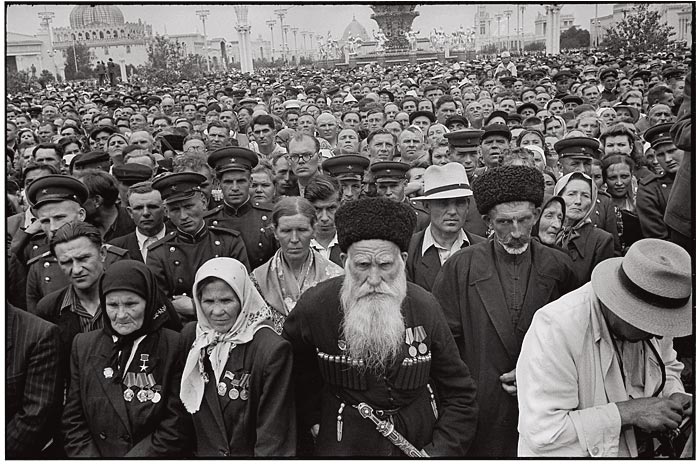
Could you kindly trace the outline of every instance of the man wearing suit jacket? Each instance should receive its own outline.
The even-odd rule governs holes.
[[[522,166],[507,166],[488,169],[472,183],[473,195],[480,213],[494,231],[493,237],[485,242],[460,250],[444,263],[431,290],[442,308],[463,360],[476,380],[479,409],[477,432],[467,457],[515,457],[517,453],[518,433],[517,429],[518,411],[515,368],[523,338],[537,310],[575,288],[577,283],[570,258],[559,251],[531,239],[531,231],[539,215],[544,193],[544,181],[539,169]]]
[[[59,371],[59,331],[58,327],[31,314],[7,304],[6,309],[6,378],[5,382],[6,394],[6,459],[37,459],[54,431],[50,428],[58,424],[58,407],[61,401]]]
[[[127,210],[136,226],[135,231],[112,240],[109,244],[128,250],[130,259],[146,262],[147,249],[149,245],[163,238],[166,233],[166,227],[164,223],[164,211],[160,191],[153,189],[151,181],[138,182],[127,189],[127,199],[128,203]]]
[[[430,223],[427,228],[414,234],[409,245],[406,267],[408,280],[430,291],[441,267],[448,258],[461,249],[470,245],[483,242],[484,238],[464,230],[470,207],[469,201],[472,194],[466,172],[458,162],[452,162],[442,166],[429,166],[424,175],[424,196],[413,200],[422,200],[430,215]]]
[[[340,205],[340,187],[338,183],[335,179],[325,175],[316,175],[307,186],[304,193],[305,199],[309,200],[313,205],[316,211],[315,236],[311,239],[310,246],[313,250],[317,251],[322,254],[325,258],[342,267],[343,264],[340,258],[341,251],[338,242],[335,224],[335,214]]]

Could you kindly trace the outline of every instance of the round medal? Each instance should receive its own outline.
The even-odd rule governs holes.
[[[408,350],[410,356],[412,357],[416,357],[417,353],[417,350],[415,346],[411,345]]]
[[[224,382],[220,382],[218,385],[217,389],[219,396],[224,396],[226,393],[226,386]]]
[[[247,400],[249,395],[247,389],[243,389],[245,390],[242,390],[240,396],[243,401]]]
[[[338,347],[341,351],[345,351],[347,346],[347,345],[345,340],[338,340]]]
[[[154,393],[153,397],[151,400],[154,404],[159,402],[161,400],[161,396],[160,393],[156,392],[157,393]]]
[[[148,391],[147,389],[147,400],[151,401],[154,397],[155,394],[154,391],[149,389]]]
[[[130,389],[126,389],[124,392],[124,398],[127,402],[131,402],[134,396],[134,392]]]
[[[424,343],[420,343],[418,349],[418,350],[421,355],[425,355],[426,354],[428,350],[426,344]]]
[[[139,391],[136,396],[137,396],[137,398],[140,402],[144,402],[147,401],[148,397],[146,390],[142,390],[144,389],[140,390]]]
[[[229,396],[231,400],[235,400],[239,398],[239,392],[237,388],[232,388],[229,392]]]

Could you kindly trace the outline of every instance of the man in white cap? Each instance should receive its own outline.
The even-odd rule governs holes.
[[[509,71],[512,77],[517,77],[517,69],[515,65],[511,60],[510,54],[507,50],[501,53],[501,63],[497,67],[494,73],[494,76],[497,76],[500,72],[505,71]]]
[[[673,337],[687,336],[693,332],[692,303],[692,268],[690,255],[679,246],[659,239],[644,239],[633,244],[623,258],[611,258],[598,264],[593,271],[591,282],[553,302],[536,313],[524,340],[516,371],[520,412],[518,456],[615,457],[653,457],[652,433],[658,439],[678,434],[678,427],[692,412],[692,397],[684,392],[680,377],[682,367],[672,347]]]
[[[470,198],[473,194],[470,188],[466,172],[459,163],[452,162],[445,165],[428,167],[424,175],[424,196],[413,199],[417,201],[422,200],[430,216],[430,223],[427,228],[414,234],[409,245],[407,264],[406,264],[408,280],[430,291],[441,267],[448,258],[464,247],[485,241],[485,239],[464,229],[470,206]]]

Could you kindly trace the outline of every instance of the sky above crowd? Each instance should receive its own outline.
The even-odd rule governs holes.
[[[373,30],[379,30],[376,22],[371,19],[372,10],[368,4],[332,5],[315,4],[307,2],[294,4],[257,4],[249,6],[249,23],[252,27],[251,36],[255,41],[259,35],[268,41],[271,32],[264,22],[275,17],[274,10],[288,7],[285,24],[326,36],[330,30],[332,38],[338,39],[354,16],[365,28],[371,38]],[[210,11],[206,26],[208,36],[236,40],[238,36],[235,30],[236,17],[231,5],[196,3],[178,5],[140,4],[118,4],[127,22],[136,22],[140,19],[144,22],[152,25],[154,34],[182,34],[202,32],[202,24],[194,11],[205,8]],[[461,26],[465,28],[473,27],[477,4],[447,4],[425,3],[418,5],[417,10],[420,14],[413,22],[413,29],[419,32],[419,37],[428,37],[432,29],[441,27],[447,33],[455,31]],[[76,4],[63,3],[57,4],[22,5],[5,5],[6,31],[32,35],[38,32],[40,24],[38,13],[45,10],[55,12],[52,27],[69,27],[69,14]],[[576,25],[589,30],[589,20],[595,16],[595,3],[563,3],[562,15],[573,13]],[[534,32],[534,23],[538,13],[545,13],[544,6],[538,3],[526,3],[525,18],[525,33]],[[487,11],[493,14],[509,9],[515,11],[515,4],[487,4]],[[613,4],[598,4],[598,16],[611,14]],[[510,19],[511,30],[515,28],[515,12]],[[274,31],[276,42],[279,36],[279,21]],[[502,29],[505,36],[506,23],[503,19]],[[301,49],[301,35],[298,35],[298,45]],[[494,18],[491,29],[497,26]],[[289,40],[294,41],[290,33]]]

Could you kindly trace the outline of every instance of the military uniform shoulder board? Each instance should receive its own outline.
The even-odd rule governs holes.
[[[148,246],[147,250],[150,251],[156,248],[165,243],[166,243],[176,235],[176,231],[172,231],[168,233],[164,236],[164,237],[153,243]]]
[[[272,206],[266,203],[254,202],[252,205],[254,209],[262,210],[267,211],[272,211]]]
[[[128,254],[128,250],[109,244],[104,244],[105,248],[108,253],[116,254],[117,255],[121,257],[123,257],[127,255]]]
[[[240,236],[240,232],[236,230],[211,225],[207,228],[211,231],[228,234],[233,236],[238,237]]]
[[[654,182],[658,179],[664,178],[664,174],[650,174],[638,181],[639,185],[646,185],[650,184]]]
[[[410,205],[416,210],[422,211],[427,213],[422,204],[412,200],[410,200]]]
[[[51,251],[47,251],[44,253],[34,257],[27,261],[27,266],[31,266],[34,263],[39,261],[43,259],[51,259],[56,260],[56,259],[51,253]]]
[[[205,218],[207,218],[216,214],[222,210],[223,210],[224,206],[223,204],[205,212],[203,216]]]

